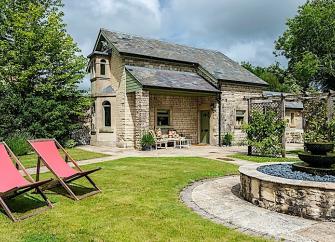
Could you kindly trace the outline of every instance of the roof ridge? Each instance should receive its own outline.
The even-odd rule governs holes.
[[[171,69],[162,69],[158,67],[149,67],[134,65],[125,65],[126,69],[137,68],[146,69],[150,69],[169,72],[185,73],[189,73],[197,75],[199,75],[195,72],[189,71],[170,70]]]
[[[218,80],[230,80],[238,82],[250,83],[264,85],[268,85],[266,82],[241,66],[238,62],[230,58],[220,51],[211,49],[200,48],[171,42],[165,40],[157,39],[150,37],[145,37],[133,34],[110,30],[101,27],[100,33],[106,37],[107,41],[115,47],[119,51],[132,54],[166,59],[168,60],[192,62],[200,65]]]
[[[199,50],[203,50],[207,51],[220,53],[226,57],[231,60],[231,59],[219,50],[215,49],[203,48],[193,46],[185,44],[182,44],[174,42],[168,40],[155,38],[151,37],[147,37],[139,35],[123,32],[114,30],[110,30],[105,28],[100,28],[100,30],[106,31],[111,33],[115,33],[125,35],[130,35],[128,36],[139,38],[145,40],[150,40],[159,42],[164,43],[181,46],[184,47],[191,48]],[[232,61],[237,63],[237,62],[232,60]]]

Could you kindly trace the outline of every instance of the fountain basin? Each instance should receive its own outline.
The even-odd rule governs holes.
[[[335,168],[334,166],[328,167],[314,167],[304,162],[298,162],[293,164],[292,163],[293,170],[298,171],[304,172],[312,174],[316,176],[320,176],[331,175],[335,176]]]
[[[307,150],[309,150],[312,154],[319,155],[324,155],[329,152],[333,151],[334,147],[334,143],[330,143],[330,142],[328,143],[306,143],[304,144]]]
[[[239,169],[240,173],[241,187],[241,194],[244,199],[260,207],[279,212],[316,220],[335,221],[335,182],[325,182],[307,181],[278,177],[266,174],[257,170],[265,164],[254,164],[250,165],[242,166]],[[273,164],[284,164],[282,163],[270,163]],[[292,163],[283,163],[287,165]]]
[[[335,155],[330,153],[329,153],[325,155],[318,155],[307,153],[299,153],[298,155],[299,159],[303,161],[308,164],[309,164],[310,167],[325,167],[330,168],[334,163],[335,165]]]

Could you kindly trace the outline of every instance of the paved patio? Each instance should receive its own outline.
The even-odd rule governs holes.
[[[189,148],[182,148],[182,149],[170,147],[156,150],[154,149],[150,151],[141,151],[133,149],[115,148],[105,147],[101,147],[86,145],[88,146],[80,146],[79,148],[89,151],[103,153],[111,156],[112,159],[116,159],[128,157],[201,157],[205,158],[214,159],[238,165],[251,164],[247,161],[229,158],[226,156],[236,153],[247,153],[247,147],[245,146],[220,147],[216,146],[204,145],[193,145]]]
[[[252,162],[241,160],[228,158],[227,155],[239,152],[246,152],[248,148],[244,147],[240,147],[236,146],[232,147],[202,146],[192,146],[189,148],[185,148],[179,149],[175,148],[161,149],[149,151],[140,151],[133,149],[115,148],[99,146],[93,146],[88,145],[84,146],[78,146],[78,148],[89,151],[101,153],[109,155],[105,157],[78,161],[78,165],[85,165],[99,163],[107,161],[119,159],[129,157],[191,157],[201,157],[218,160],[233,164],[240,165],[250,164]],[[36,168],[28,168],[27,170],[29,174],[36,174]],[[47,168],[43,166],[40,171],[41,173],[48,172]],[[73,167],[72,163],[68,164]]]
[[[147,151],[141,151],[133,149],[119,148],[114,148],[102,146],[95,146],[87,145],[77,147],[89,151],[98,152],[111,155],[131,156],[146,156],[146,157],[165,156],[206,156],[215,154],[226,155],[238,152],[247,152],[247,146],[240,146],[222,147],[206,145],[193,145],[188,148],[180,148],[182,149],[170,147],[166,149],[164,148],[155,150]]]

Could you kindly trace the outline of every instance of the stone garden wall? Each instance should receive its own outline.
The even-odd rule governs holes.
[[[335,184],[333,183],[305,181],[286,179],[267,175],[257,171],[258,163],[257,165],[240,167],[241,193],[244,199],[258,206],[278,212],[302,217],[310,219],[320,220],[335,221]]]

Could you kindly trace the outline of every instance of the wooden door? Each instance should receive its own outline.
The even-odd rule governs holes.
[[[208,111],[200,111],[200,143],[205,144],[209,144],[210,130],[210,112]]]

